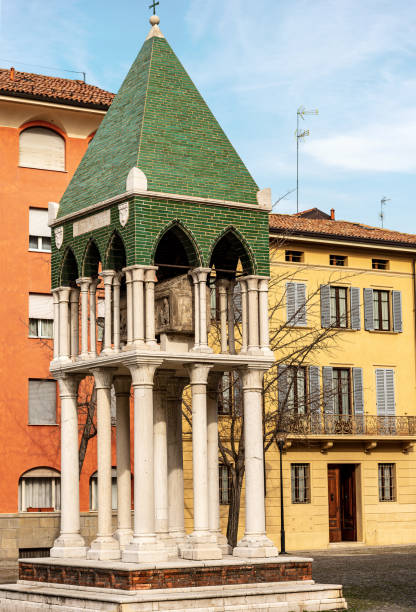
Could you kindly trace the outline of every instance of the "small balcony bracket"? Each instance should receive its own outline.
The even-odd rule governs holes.
[[[320,452],[323,454],[327,454],[328,450],[332,449],[334,442],[335,441],[329,440],[325,442],[321,445],[321,447]]]
[[[371,453],[377,446],[378,442],[376,441],[372,441],[367,443],[366,443],[364,451],[367,454],[371,454]]]
[[[414,442],[412,440],[411,442],[407,442],[403,443],[402,450],[403,454],[407,454],[412,451],[414,446]]]

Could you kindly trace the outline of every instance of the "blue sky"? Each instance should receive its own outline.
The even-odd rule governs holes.
[[[416,3],[405,0],[195,0],[161,0],[158,9],[162,30],[261,188],[271,186],[274,200],[296,185],[296,110],[300,105],[319,109],[319,116],[310,116],[302,125],[311,135],[301,147],[300,170],[300,208],[335,208],[337,218],[379,225],[380,199],[384,196],[391,198],[386,207],[385,227],[416,233],[415,183],[416,161]],[[86,71],[88,82],[116,92],[147,34],[150,1],[134,0],[0,0],[0,66],[8,68],[11,59],[17,69],[71,77],[63,69]],[[295,212],[296,200],[294,192],[275,209],[281,212]],[[21,62],[58,68],[54,71]]]

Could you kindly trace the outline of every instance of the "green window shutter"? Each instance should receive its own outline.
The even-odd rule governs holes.
[[[321,317],[321,326],[325,328],[330,327],[330,285],[320,285],[320,295]]]
[[[311,412],[319,412],[320,406],[320,368],[317,366],[309,366],[309,373],[308,371],[309,379],[309,404]]]
[[[296,290],[294,282],[286,282],[286,303],[287,317],[287,321],[289,325],[295,325],[296,303]]]
[[[287,369],[288,365],[279,364],[278,369],[278,397],[279,411],[283,411],[285,409],[287,401],[288,390]]]
[[[301,326],[306,326],[307,322],[306,317],[306,284],[302,283],[295,283],[296,287],[296,325]]]
[[[374,330],[374,325],[373,294],[373,290],[365,287],[364,292],[364,321],[366,330]]]
[[[354,415],[363,415],[364,413],[363,385],[363,373],[362,368],[356,367],[352,367],[353,389]]]
[[[360,289],[357,287],[350,287],[350,308],[351,316],[350,314],[351,329],[357,330],[361,329],[360,302]]]
[[[403,332],[402,315],[402,296],[401,291],[392,291],[392,303],[393,325],[393,331],[399,333]]]
[[[334,407],[333,384],[333,368],[325,365],[322,369],[323,389],[323,396],[324,410],[326,414],[334,414]]]

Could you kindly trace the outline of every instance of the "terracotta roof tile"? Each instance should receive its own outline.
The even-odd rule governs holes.
[[[359,242],[371,242],[412,247],[416,247],[416,235],[394,231],[353,222],[339,220],[303,218],[297,215],[279,214],[271,214],[269,224],[272,233],[284,233],[292,235],[324,237],[345,240],[351,240]]]
[[[85,83],[79,80],[68,79],[16,71],[12,81],[10,69],[0,69],[0,94],[16,97],[24,97],[39,100],[52,101],[58,103],[101,109],[105,110],[109,108],[114,97],[113,93]]]

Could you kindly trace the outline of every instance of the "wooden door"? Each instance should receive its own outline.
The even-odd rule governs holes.
[[[355,479],[355,465],[342,465],[340,471],[341,522],[341,536],[343,541],[356,541],[356,512]]]
[[[341,518],[340,495],[340,466],[328,466],[328,490],[329,512],[329,542],[337,542],[341,541],[342,534],[341,533]]]

